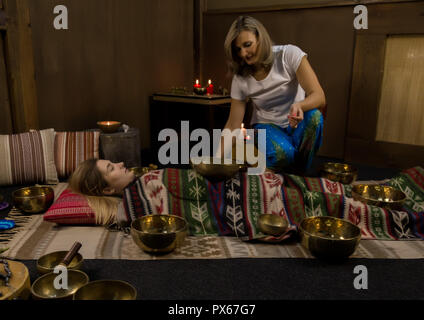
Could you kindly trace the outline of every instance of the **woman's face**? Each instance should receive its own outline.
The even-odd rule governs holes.
[[[97,166],[103,177],[108,184],[110,186],[104,190],[104,194],[112,194],[121,193],[125,187],[133,181],[135,177],[133,172],[126,169],[123,162],[119,163],[113,163],[108,160],[97,160]]]
[[[245,61],[246,64],[250,65],[254,65],[258,59],[256,55],[258,43],[256,35],[252,31],[242,30],[234,42],[236,52],[241,59]]]

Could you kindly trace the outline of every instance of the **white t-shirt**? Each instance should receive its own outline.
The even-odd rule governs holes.
[[[273,46],[274,60],[271,70],[265,79],[258,81],[251,75],[244,77],[238,75],[234,75],[231,87],[231,98],[239,100],[244,100],[250,97],[255,105],[252,114],[251,124],[258,123],[272,123],[280,126],[284,128],[289,125],[287,117],[291,106],[294,102],[300,101],[305,99],[305,92],[298,82],[296,75],[297,70],[303,57],[307,55],[298,46],[290,45]]]

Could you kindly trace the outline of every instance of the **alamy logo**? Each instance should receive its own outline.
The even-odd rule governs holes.
[[[368,271],[366,266],[362,265],[356,265],[353,271],[354,274],[358,274],[359,275],[355,277],[353,284],[355,289],[359,290],[364,289],[368,289]]]
[[[53,24],[55,29],[57,30],[64,29],[68,29],[68,11],[66,6],[62,5],[56,5],[53,11],[55,15],[56,14],[60,14],[54,18]]]
[[[68,275],[66,266],[62,265],[57,265],[54,269],[53,273],[59,273],[59,275],[55,277],[54,282],[54,287],[56,290],[63,289],[67,290],[68,288]]]
[[[228,164],[232,162],[233,156],[233,137],[236,141],[235,145],[236,161],[239,164],[246,162],[253,166],[247,169],[248,174],[261,174],[265,171],[266,165],[266,161],[265,157],[266,151],[266,129],[261,129],[257,130],[257,144],[255,145],[255,134],[253,129],[245,129],[245,136],[240,129],[232,130],[226,129],[222,130],[214,128],[212,140],[215,158],[210,155],[211,140],[209,132],[205,129],[195,129],[190,133],[188,121],[181,121],[181,130],[180,135],[174,130],[169,128],[161,130],[157,140],[166,142],[160,148],[158,154],[158,160],[162,165],[173,164],[190,164],[190,158],[193,163],[197,164],[201,162],[208,164],[211,159],[214,164],[220,164],[223,158],[223,164]],[[224,143],[223,148],[225,154],[221,155],[221,143],[222,139]],[[198,142],[190,150],[190,142]],[[179,144],[181,144],[181,154],[179,158]],[[256,156],[254,144],[258,151]],[[245,137],[250,138],[245,141]],[[248,140],[248,144],[243,142]]]
[[[360,29],[368,29],[368,11],[366,6],[362,5],[358,5],[354,7],[354,14],[358,14],[354,19],[353,24],[355,29],[359,30]]]

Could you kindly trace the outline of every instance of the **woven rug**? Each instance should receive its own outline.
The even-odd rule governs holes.
[[[123,232],[109,230],[101,226],[60,226],[43,220],[43,215],[26,216],[14,208],[8,215],[16,221],[16,228],[12,229],[10,234],[0,233],[0,253],[5,257],[13,259],[31,260],[36,259],[49,252],[67,250],[77,241],[82,243],[81,253],[85,259],[117,259],[140,260],[181,259],[217,259],[240,258],[313,258],[299,243],[291,239],[278,243],[266,243],[259,240],[249,241],[244,241],[234,236],[189,236],[182,247],[166,255],[153,255],[143,252],[134,242],[131,237]],[[414,240],[374,240],[362,239],[352,258],[387,259],[424,259],[424,241]],[[67,186],[64,182],[54,186],[56,199]],[[362,181],[356,183],[387,183],[388,179],[383,181]]]
[[[43,221],[42,215],[38,215],[29,220],[22,230],[15,235],[12,241],[7,244],[8,250],[1,255],[9,258],[26,260],[37,259],[43,255],[55,251],[68,250],[75,241],[82,242],[80,252],[85,259],[116,259],[139,260],[182,259],[217,259],[240,258],[313,258],[298,242],[292,241],[279,243],[245,242],[236,237],[214,236],[188,236],[183,246],[175,251],[165,255],[153,255],[143,252],[133,241],[131,236],[119,231],[112,231],[100,226],[59,226],[55,224]],[[390,259],[424,259],[424,241],[361,240],[358,248],[351,258]],[[18,212],[14,211],[14,216],[19,216]]]

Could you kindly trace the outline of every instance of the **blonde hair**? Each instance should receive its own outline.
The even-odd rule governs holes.
[[[235,49],[235,41],[236,39],[242,31],[249,31],[255,34],[258,44],[257,51],[258,61],[261,67],[269,70],[272,65],[274,57],[272,49],[273,44],[269,34],[261,22],[249,16],[239,16],[232,24],[228,32],[224,42],[224,48],[226,57],[228,61],[230,70],[233,74],[237,74],[242,76],[246,76],[253,73],[254,67],[247,64],[239,57],[237,52]]]
[[[69,179],[69,188],[74,192],[80,194],[85,197],[88,203],[95,213],[96,224],[101,225],[108,226],[116,222],[116,220],[118,205],[121,199],[116,197],[103,195],[103,191],[108,185],[97,166],[97,159],[89,159],[80,163]]]

